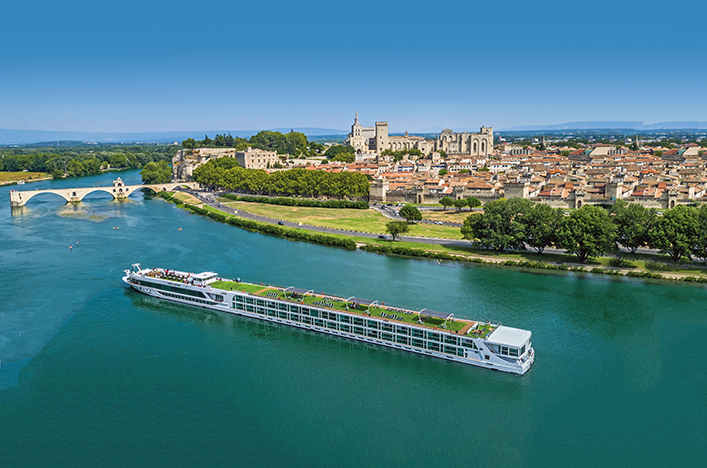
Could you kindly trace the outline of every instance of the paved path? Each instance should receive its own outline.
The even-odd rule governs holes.
[[[387,218],[399,221],[404,221],[405,219],[399,216],[399,208],[396,206],[390,206],[379,204],[375,204],[370,206],[370,208],[380,213]],[[446,221],[442,222],[438,222],[430,220],[422,220],[417,223],[430,224],[436,224],[448,226],[453,227],[461,227],[464,225],[461,223],[448,222]],[[441,210],[420,210],[423,211],[443,211]]]

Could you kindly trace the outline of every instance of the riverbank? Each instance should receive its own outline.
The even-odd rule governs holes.
[[[658,270],[663,264],[651,261],[651,255],[641,256],[641,260],[627,260],[625,266],[612,266],[611,262],[617,260],[608,257],[592,258],[586,265],[573,261],[574,256],[563,254],[535,254],[528,252],[515,252],[511,253],[479,251],[468,247],[450,246],[442,244],[425,244],[369,238],[346,234],[311,234],[306,231],[306,227],[293,228],[245,219],[202,202],[199,206],[186,203],[171,193],[162,192],[158,195],[180,207],[225,223],[251,231],[296,240],[301,240],[319,244],[360,250],[379,254],[413,258],[428,258],[433,260],[463,262],[525,269],[602,274],[606,275],[700,283],[707,283],[707,269],[701,268],[680,269],[664,263],[665,270]]]
[[[20,182],[26,182],[26,183],[52,179],[52,178],[49,174],[41,172],[29,172],[19,171],[17,172],[0,172],[0,186],[10,185],[14,185]]]

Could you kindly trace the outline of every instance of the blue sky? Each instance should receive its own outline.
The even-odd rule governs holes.
[[[584,120],[629,120],[644,121],[707,120],[707,30],[704,26],[707,8],[703,2],[599,1],[581,3],[547,0],[515,2],[391,2],[381,1],[217,2],[128,0],[120,2],[74,1],[7,1],[0,8],[0,128],[45,130],[120,132],[303,127],[348,128],[357,110],[364,125],[388,119],[392,131],[435,131],[443,128],[472,129],[485,124],[496,128]]]

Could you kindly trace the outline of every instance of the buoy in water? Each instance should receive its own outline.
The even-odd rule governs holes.
[[[178,231],[182,231],[182,230],[181,226],[179,229],[178,227]]]

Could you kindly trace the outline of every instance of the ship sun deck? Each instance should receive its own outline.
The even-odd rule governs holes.
[[[354,297],[344,298],[299,288],[282,288],[271,286],[220,280],[209,285],[214,288],[238,292],[243,292],[268,299],[275,299],[313,306],[319,308],[340,311],[428,328],[482,338],[486,337],[497,327],[465,319],[458,319],[449,314],[424,309],[420,311],[413,311],[396,307],[387,306],[382,302]]]

